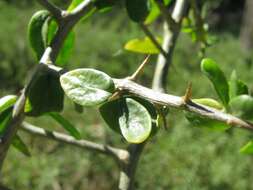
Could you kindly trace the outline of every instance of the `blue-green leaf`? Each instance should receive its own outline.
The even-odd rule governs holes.
[[[114,91],[114,83],[112,79],[106,74],[100,71],[92,69],[77,69],[72,71],[71,71],[62,75],[60,79],[61,83],[62,86],[67,96],[76,103],[81,105],[84,106],[95,106],[100,104],[104,102],[111,96],[113,91]]]

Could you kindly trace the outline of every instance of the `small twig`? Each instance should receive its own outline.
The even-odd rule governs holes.
[[[70,136],[62,133],[49,131],[45,129],[43,129],[33,125],[26,122],[22,122],[22,128],[24,131],[29,133],[35,135],[54,140],[55,141],[75,146],[80,148],[85,149],[92,151],[96,151],[96,152],[112,156],[114,158],[119,162],[126,162],[128,158],[128,152],[125,150],[106,145],[96,143],[86,140],[77,140]]]
[[[147,26],[145,24],[141,23],[139,24],[142,29],[147,36],[153,43],[159,51],[165,58],[167,57],[167,53],[166,52],[162,47],[158,41],[154,36],[149,30]]]
[[[144,60],[142,63],[133,74],[129,77],[127,79],[134,81],[136,81],[137,77],[142,73],[144,68],[148,62],[148,61],[150,57],[150,55],[148,55]]]
[[[175,6],[172,12],[171,18],[174,20],[173,28],[172,25],[171,27],[169,22],[165,20],[164,25],[164,34],[162,47],[166,54],[166,57],[162,52],[159,54],[156,67],[152,86],[155,90],[163,92],[166,91],[167,79],[168,71],[170,67],[172,60],[173,53],[179,33],[180,32],[181,22],[187,6],[189,1],[185,0],[176,0]],[[165,12],[161,9],[161,12],[163,12],[163,14],[168,14]]]
[[[37,0],[40,4],[46,8],[55,18],[58,22],[62,19],[62,10],[53,4],[51,3],[47,0]]]
[[[174,19],[173,19],[169,10],[165,5],[164,3],[158,0],[155,1],[159,8],[164,19],[170,27],[173,27],[176,23]]]

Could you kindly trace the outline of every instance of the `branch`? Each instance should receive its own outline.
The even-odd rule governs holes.
[[[191,112],[203,117],[223,122],[229,124],[227,125],[236,126],[248,129],[253,130],[253,124],[250,123],[232,115],[212,108],[204,105],[195,103],[191,101],[191,86],[190,84],[186,92],[186,96],[177,96],[160,92],[143,86],[138,84],[134,82],[128,78],[122,79],[113,79],[114,82],[117,89],[120,89],[121,92],[126,94],[133,95],[140,97],[154,103],[158,105],[170,107],[182,110]],[[55,66],[53,67],[48,67],[48,68],[56,71],[62,74],[65,70],[59,67]]]
[[[116,159],[119,163],[122,162],[126,162],[129,156],[127,151],[122,149],[112,147],[112,146],[95,143],[87,140],[77,140],[72,137],[68,135],[56,132],[54,132],[44,129],[35,126],[26,122],[23,122],[21,126],[22,126],[22,130],[33,135],[36,135],[45,138],[51,139],[55,141],[63,143],[77,147],[87,150],[94,151],[103,154],[111,156]]]
[[[47,9],[55,18],[58,22],[62,19],[62,10],[57,7],[53,4],[51,3],[47,0],[37,0],[38,2],[39,3]]]
[[[140,97],[152,102],[156,104],[170,107],[191,112],[203,117],[223,122],[229,125],[233,126],[237,126],[242,128],[249,129],[253,131],[253,125],[250,123],[242,120],[230,114],[226,113],[220,111],[201,104],[197,104],[193,102],[190,100],[185,101],[185,97],[183,96],[181,97],[163,93],[147,88],[127,79],[114,79],[114,83],[115,83],[117,88],[120,89],[126,93]]]
[[[171,21],[165,20],[164,25],[164,36],[162,48],[166,53],[166,57],[161,51],[161,53],[158,57],[157,63],[154,76],[153,83],[152,85],[155,90],[159,91],[164,92],[166,87],[167,81],[168,70],[170,66],[174,49],[176,41],[178,37],[179,31],[180,33],[181,21],[182,19],[186,8],[187,0],[177,0],[174,8],[171,17],[173,20],[173,27],[172,27],[168,24],[172,23]],[[163,9],[161,9],[161,11],[163,15],[168,14],[168,12]]]
[[[128,149],[129,155],[129,161],[121,166],[120,176],[119,183],[119,190],[131,190],[135,189],[134,186],[136,169],[137,169],[138,162],[142,153],[146,143],[143,143],[139,144],[135,144],[129,145]]]

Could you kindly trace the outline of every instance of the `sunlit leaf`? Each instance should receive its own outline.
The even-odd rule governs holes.
[[[0,100],[0,113],[1,113],[7,109],[14,105],[17,100],[17,96],[13,95],[9,95],[2,97]]]
[[[223,109],[223,107],[220,103],[213,99],[209,98],[203,98],[199,99],[193,99],[192,101],[196,103],[202,104],[216,109],[221,110]]]
[[[156,2],[155,4],[155,0],[150,0],[150,11],[147,17],[146,16],[145,24],[150,24],[156,20],[160,15],[160,13],[161,13],[159,8],[157,4]]]
[[[201,65],[201,71],[209,78],[213,85],[218,95],[224,106],[227,106],[229,101],[229,88],[227,80],[224,74],[217,64],[212,59],[206,58],[202,60]]]
[[[72,1],[68,8],[67,7],[67,11],[71,12],[73,10],[81,3],[85,0],[72,0]]]
[[[55,121],[57,121],[60,125],[61,126],[72,136],[77,139],[81,139],[81,135],[79,131],[74,127],[76,126],[73,126],[71,122],[70,122],[62,116],[60,114],[56,113],[52,113],[54,112],[47,114],[52,117]]]
[[[113,81],[109,76],[102,72],[97,70],[91,69],[77,69],[64,74],[60,77],[61,84],[64,90],[68,97],[76,103],[81,105],[84,106],[93,106],[98,105],[104,102],[111,96],[113,91],[114,91],[114,85]]]
[[[138,53],[147,54],[159,54],[159,50],[157,48],[153,43],[148,37],[146,37],[142,39],[134,39],[127,42],[124,47],[126,50]],[[161,41],[158,37],[157,39],[159,43],[160,42],[161,44]]]

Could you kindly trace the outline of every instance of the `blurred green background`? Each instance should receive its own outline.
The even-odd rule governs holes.
[[[175,110],[171,110],[168,116],[169,130],[161,129],[155,138],[149,141],[140,160],[136,176],[138,190],[165,190],[169,189],[182,190],[202,190],[206,189],[221,190],[247,190],[253,189],[253,175],[252,156],[239,154],[240,147],[253,137],[251,133],[238,129],[233,129],[226,132],[217,132],[190,126],[181,113]],[[32,137],[21,131],[19,133],[29,146],[32,155],[29,159],[11,147],[4,165],[2,181],[9,187],[16,190],[102,190],[117,189],[118,169],[113,160],[104,156],[37,137]],[[114,77],[125,77],[131,74],[143,59],[143,55],[134,54],[123,49],[125,43],[130,39],[145,36],[136,24],[130,22],[122,8],[108,13],[98,13],[88,20],[79,23],[75,29],[76,33],[76,42],[74,52],[68,64],[69,69],[84,67],[92,67],[103,71]],[[36,63],[34,55],[29,47],[26,31],[29,20],[33,13],[42,8],[35,1],[27,0],[0,0],[0,96],[18,93],[25,83],[28,73]],[[231,8],[222,6],[222,0],[215,0],[210,3],[214,15],[218,16],[218,21],[210,17],[212,35],[216,35],[217,41],[213,46],[208,48],[206,56],[210,57],[217,61],[228,78],[235,68],[239,77],[248,84],[252,92],[253,87],[252,78],[253,68],[248,64],[248,58],[242,50],[238,37],[239,23],[233,18],[223,18],[221,10],[230,15]],[[168,79],[168,88],[170,93],[182,96],[190,80],[193,84],[193,98],[210,97],[217,97],[209,81],[200,72],[199,66],[198,47],[187,34],[181,33],[176,48]],[[126,142],[108,128],[99,115],[97,109],[85,109],[81,115],[75,112],[73,105],[67,98],[63,115],[71,121],[81,132],[84,138],[121,147],[126,147]],[[27,120],[34,124],[42,127],[64,132],[53,120],[45,116],[37,118],[28,118]],[[156,60],[156,56],[152,56],[151,60],[139,82],[144,85],[150,87]],[[162,34],[162,25],[158,22],[152,29],[156,34]],[[232,11],[239,21],[242,6]],[[61,6],[67,5],[68,0],[62,1],[56,1]],[[231,6],[231,1],[225,1],[227,6]]]

